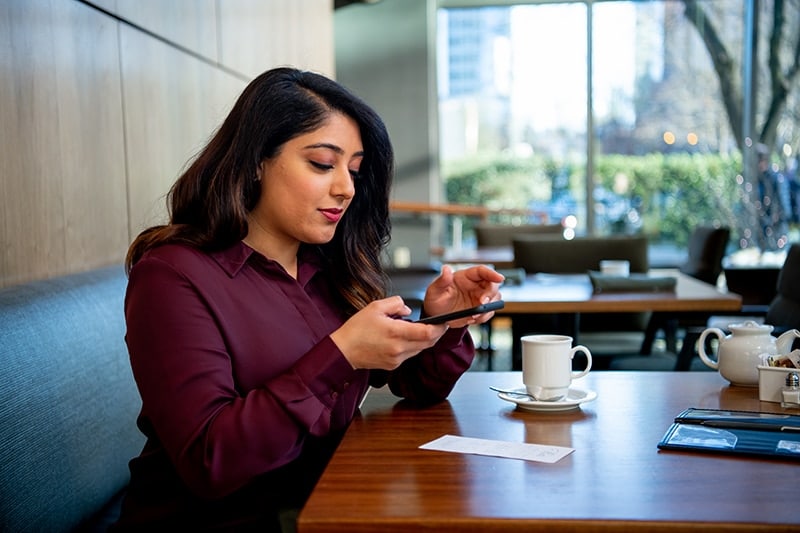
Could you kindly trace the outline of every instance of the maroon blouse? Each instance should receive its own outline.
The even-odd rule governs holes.
[[[475,356],[473,342],[465,327],[450,329],[434,347],[410,359],[394,372],[354,370],[328,335],[346,320],[313,251],[301,252],[296,281],[277,264],[240,242],[228,249],[209,254],[181,245],[166,245],[150,251],[132,268],[126,298],[127,342],[132,368],[143,402],[138,424],[148,440],[142,455],[131,461],[131,489],[123,511],[123,522],[165,518],[208,508],[207,502],[226,502],[221,513],[235,513],[237,494],[254,493],[262,503],[275,500],[275,507],[302,504],[370,384],[378,386],[388,383],[395,394],[424,402],[444,399]],[[285,472],[302,472],[302,481]]]

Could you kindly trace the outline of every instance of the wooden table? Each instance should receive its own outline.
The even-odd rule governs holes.
[[[675,291],[647,292],[612,292],[595,294],[587,274],[549,274],[541,273],[528,276],[522,285],[504,287],[500,290],[506,304],[502,314],[559,313],[595,313],[652,311],[679,312],[707,311],[712,312],[739,311],[742,297],[733,293],[722,292],[713,286],[673,269],[656,269],[649,272],[654,276],[674,276],[677,280]]]
[[[508,387],[522,386],[519,372],[466,372],[446,402],[420,409],[395,399],[384,389],[371,391],[299,517],[299,533],[413,532],[417,531],[534,532],[629,531],[655,533],[670,531],[800,531],[800,508],[797,503],[799,462],[658,450],[656,446],[674,418],[683,408],[698,407],[781,412],[780,404],[759,402],[756,388],[731,387],[715,372],[593,372],[573,385],[598,392],[597,399],[570,412],[550,413],[521,411],[488,389],[489,385]],[[445,434],[570,447],[576,450],[554,465],[512,459],[421,450],[417,447]]]

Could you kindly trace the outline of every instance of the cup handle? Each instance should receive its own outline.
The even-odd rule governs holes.
[[[701,333],[697,342],[698,344],[698,354],[703,363],[709,367],[716,370],[719,368],[719,353],[717,350],[717,360],[711,359],[705,350],[705,344],[706,338],[710,335],[715,335],[720,341],[725,338],[725,334],[720,328],[708,328]]]
[[[572,348],[570,355],[570,359],[573,359],[575,354],[579,352],[583,352],[587,360],[586,367],[582,370],[572,371],[571,375],[572,379],[576,379],[584,376],[590,372],[592,365],[592,356],[590,350],[586,347],[582,345],[577,345]]]

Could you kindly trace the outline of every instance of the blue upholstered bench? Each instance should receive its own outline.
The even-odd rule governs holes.
[[[124,338],[125,330],[123,307],[126,278],[121,265],[7,288],[0,290],[0,532],[20,532],[101,531],[112,520],[129,477],[128,461],[141,450],[144,440],[134,424],[141,402],[131,372]]]

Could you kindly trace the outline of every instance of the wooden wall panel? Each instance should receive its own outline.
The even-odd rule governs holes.
[[[220,26],[220,62],[226,66],[251,78],[255,77],[269,67],[288,65],[316,71],[333,77],[335,73],[334,62],[332,0],[225,0],[219,2]]]
[[[95,4],[169,41],[194,52],[214,62],[218,62],[218,42],[217,33],[218,19],[216,11],[217,0],[93,0]],[[221,0],[225,4],[231,0]]]
[[[0,203],[4,224],[0,242],[2,249],[3,283],[12,283],[23,279],[28,270],[41,277],[63,268],[63,211],[61,207],[61,182],[53,171],[59,158],[57,139],[52,129],[47,126],[57,114],[57,104],[47,87],[55,84],[51,13],[46,7],[35,4],[26,7],[20,2],[3,5],[3,15],[0,21],[0,37],[5,51],[15,50],[15,54],[4,55],[0,67],[0,99],[14,105],[0,105],[0,155],[3,176]]]
[[[118,24],[81,4],[64,6],[69,15],[59,19],[54,35],[58,108],[58,138],[60,142],[64,205],[67,271],[74,272],[121,261],[125,255],[128,243],[127,199],[125,181],[123,122],[118,41]]]
[[[0,201],[3,223],[0,286],[87,269],[119,260],[124,254],[127,238],[127,228],[121,109],[116,23],[77,2],[15,1],[4,3],[0,21],[4,59],[0,76],[0,121],[3,125],[0,152],[2,163],[2,197]]]
[[[165,195],[187,162],[202,146],[227,113],[246,83],[199,60],[124,25],[121,29],[121,42],[124,88],[131,225],[130,232],[131,239],[145,227],[166,222]]]
[[[1,0],[0,5],[0,247],[0,287],[121,262],[133,237],[144,227],[165,221],[164,197],[185,164],[214,131],[248,80],[272,66],[291,64],[333,75],[333,9],[331,0],[94,0],[93,5],[118,15],[160,36],[155,37],[77,0]]]
[[[333,23],[332,0],[169,0],[92,0],[95,4],[170,41],[182,46],[249,78],[253,78],[270,66],[290,65],[313,70],[334,76]]]

